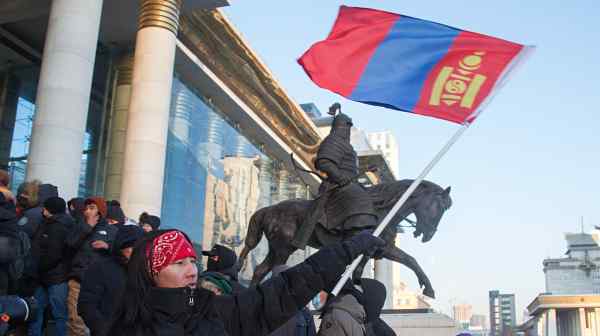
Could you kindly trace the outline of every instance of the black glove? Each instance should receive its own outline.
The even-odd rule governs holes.
[[[344,177],[337,178],[335,183],[340,186],[346,186],[346,185],[351,183],[353,179],[350,177]]]
[[[373,235],[373,230],[365,230],[349,239],[345,240],[342,244],[344,249],[350,257],[350,262],[356,258],[360,255],[364,254],[368,256],[372,256],[381,252],[387,243],[382,239]]]

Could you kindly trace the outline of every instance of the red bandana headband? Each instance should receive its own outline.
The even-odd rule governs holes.
[[[192,246],[185,236],[180,231],[169,231],[155,238],[150,249],[148,249],[148,257],[151,257],[150,264],[151,271],[153,275],[158,274],[162,269],[179,260],[189,257],[198,258]]]

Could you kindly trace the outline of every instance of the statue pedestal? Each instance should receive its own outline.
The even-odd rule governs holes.
[[[451,318],[443,314],[434,312],[430,309],[394,309],[382,311],[381,317],[398,335],[407,336],[456,336],[461,330],[456,322]]]

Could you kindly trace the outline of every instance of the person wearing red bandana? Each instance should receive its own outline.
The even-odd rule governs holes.
[[[125,293],[111,324],[109,335],[158,336],[255,336],[268,335],[291,318],[315,296],[322,290],[330,291],[346,268],[360,254],[373,255],[386,244],[383,240],[365,231],[341,243],[322,248],[303,262],[260,284],[233,295],[217,295],[203,288],[197,288],[198,271],[196,264],[197,255],[189,239],[183,232],[176,230],[160,230],[147,233],[136,245],[129,261]]]

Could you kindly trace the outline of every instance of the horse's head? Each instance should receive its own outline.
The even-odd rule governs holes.
[[[415,226],[414,237],[417,238],[422,235],[422,242],[425,243],[432,239],[436,232],[443,213],[452,206],[452,201],[449,195],[451,189],[450,187],[443,189],[438,187],[429,192],[424,192],[414,196],[419,198],[414,211],[417,220]]]

